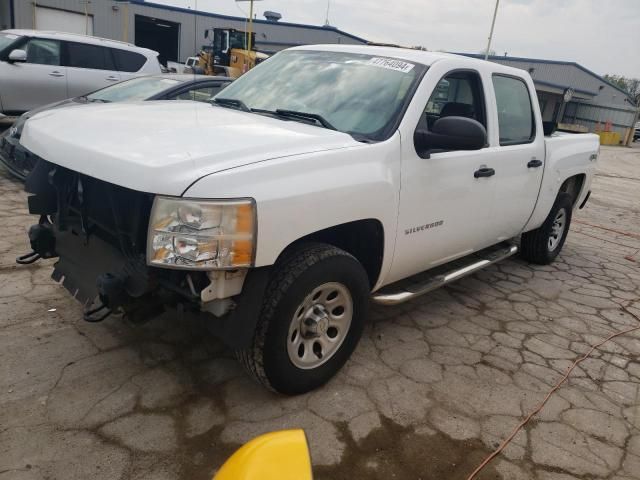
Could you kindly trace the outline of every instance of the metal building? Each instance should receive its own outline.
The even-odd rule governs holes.
[[[575,62],[570,62],[502,56],[490,56],[489,60],[498,63],[525,70],[530,73],[534,81],[544,121],[557,121],[567,128],[595,132],[609,128],[614,132],[619,133],[623,141],[632,135],[637,112],[637,108],[632,97],[625,91],[610,83],[600,76]],[[484,58],[484,55],[466,54],[478,58]]]
[[[156,50],[160,53],[161,62],[173,61],[182,63],[208,42],[204,36],[204,31],[212,27],[231,28],[247,31],[246,18],[229,16],[169,6],[141,0],[131,0],[127,2],[112,0],[0,0],[0,27],[65,31],[125,41]],[[319,26],[299,24],[280,21],[275,12],[266,12],[270,19],[257,19],[253,21],[257,49],[266,53],[272,53],[295,45],[329,43],[364,44],[366,40],[329,26]]]
[[[162,64],[171,61],[182,63],[208,43],[204,36],[205,30],[214,27],[247,30],[246,19],[242,18],[173,7],[142,0],[0,0],[0,29],[13,28],[60,30],[126,41],[159,51]],[[544,120],[555,120],[570,128],[594,131],[609,128],[626,140],[632,132],[638,109],[630,96],[598,75],[576,63],[526,58],[490,56],[491,61],[527,70],[534,80]],[[269,54],[295,45],[328,43],[365,44],[366,40],[329,26],[305,25],[280,21],[277,12],[264,12],[267,18],[254,20],[257,49]],[[482,59],[482,55],[467,54]]]

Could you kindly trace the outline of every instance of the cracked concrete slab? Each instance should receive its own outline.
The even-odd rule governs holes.
[[[135,327],[116,317],[97,325],[82,322],[81,307],[50,279],[52,260],[18,268],[13,260],[27,248],[26,228],[35,221],[25,212],[25,195],[19,183],[0,173],[0,217],[4,225],[0,248],[0,480],[36,480],[53,479],[188,480],[209,478],[234,449],[257,434],[280,428],[304,428],[310,443],[317,479],[390,478],[463,480],[530,410],[534,409],[574,360],[611,333],[639,324],[640,299],[640,150],[604,147],[587,209],[577,212],[564,251],[552,266],[533,266],[514,258],[410,303],[392,308],[374,307],[360,345],[339,375],[324,387],[304,396],[285,398],[266,391],[247,378],[229,350],[206,334],[205,325],[164,315],[145,325]],[[640,333],[613,340],[579,366],[546,406],[479,478],[511,480],[640,480]]]

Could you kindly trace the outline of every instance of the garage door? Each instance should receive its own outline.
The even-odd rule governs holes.
[[[49,30],[73,33],[93,35],[93,15],[86,16],[83,14],[42,7],[36,7],[36,25],[38,30]]]

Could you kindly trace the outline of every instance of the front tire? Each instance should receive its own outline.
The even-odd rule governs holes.
[[[363,330],[369,303],[369,282],[364,268],[353,256],[334,246],[323,244],[309,244],[303,246],[274,267],[274,272],[266,290],[263,304],[251,347],[237,352],[237,357],[251,375],[266,387],[283,394],[294,395],[307,392],[321,386],[337,373],[355,349]]]
[[[548,216],[543,224],[537,229],[527,232],[522,235],[520,247],[521,256],[526,260],[535,264],[546,265],[552,263],[558,255],[564,245],[570,226],[572,216],[573,204],[571,195],[564,193],[560,193],[554,203]]]

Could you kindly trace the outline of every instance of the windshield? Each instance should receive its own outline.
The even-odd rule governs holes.
[[[6,33],[0,33],[0,53],[20,38],[18,35]]]
[[[139,101],[146,100],[170,88],[182,83],[180,80],[175,79],[152,77],[139,77],[110,86],[90,94],[86,97],[92,101],[114,102],[131,101]]]
[[[293,50],[279,53],[242,76],[215,98],[220,100],[231,99],[248,109],[275,111],[292,111],[319,116],[335,129],[355,136],[376,140],[387,139],[403,111],[426,67],[401,60],[358,54],[339,52]]]

